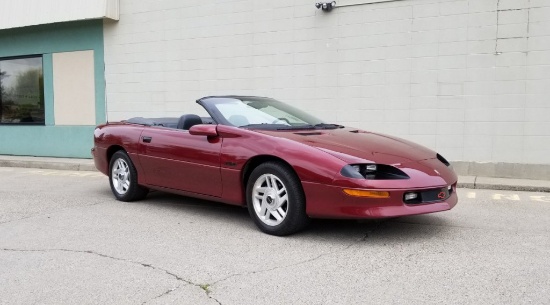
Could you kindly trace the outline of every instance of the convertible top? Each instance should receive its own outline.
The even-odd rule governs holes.
[[[178,125],[179,118],[175,117],[150,118],[139,117],[134,117],[124,121],[128,123],[143,125],[146,126],[158,126],[170,128],[177,128],[177,123]],[[208,117],[201,117],[202,123],[205,124],[213,124],[212,118]]]

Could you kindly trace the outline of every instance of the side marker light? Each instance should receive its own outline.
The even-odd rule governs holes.
[[[350,196],[358,197],[373,198],[389,198],[390,196],[389,192],[383,191],[371,191],[367,190],[347,189],[343,189],[344,193]]]

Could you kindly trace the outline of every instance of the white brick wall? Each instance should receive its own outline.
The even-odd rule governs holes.
[[[550,0],[408,0],[337,8],[328,14],[316,9],[310,0],[281,0],[273,1],[231,0],[178,1],[170,0],[138,1],[120,0],[120,22],[106,22],[104,26],[108,119],[115,120],[136,116],[178,116],[185,112],[199,112],[194,100],[205,95],[226,94],[242,94],[271,96],[307,109],[325,120],[404,137],[421,143],[456,161],[550,164]]]

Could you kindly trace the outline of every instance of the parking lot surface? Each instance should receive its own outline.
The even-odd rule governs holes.
[[[112,195],[106,177],[96,172],[0,168],[0,304],[334,304],[550,304],[550,193],[458,189],[459,203],[454,210],[428,215],[365,221],[315,220],[304,232],[286,237],[269,236],[258,231],[249,217],[246,209],[153,191],[144,201],[125,203],[116,201]]]

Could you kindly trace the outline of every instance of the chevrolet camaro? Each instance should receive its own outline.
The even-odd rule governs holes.
[[[185,114],[180,117],[148,118],[138,117],[119,122],[111,122],[97,126],[94,132],[94,145],[92,152],[96,168],[109,177],[110,187],[117,200],[126,201],[142,200],[151,189],[247,207],[251,217],[261,231],[274,235],[288,235],[303,229],[311,218],[338,218],[361,219],[383,218],[430,213],[452,209],[457,203],[456,185],[457,177],[448,161],[438,153],[417,144],[391,136],[325,122],[301,110],[271,98],[244,96],[211,96],[196,100],[210,115],[201,117],[195,114]]]

